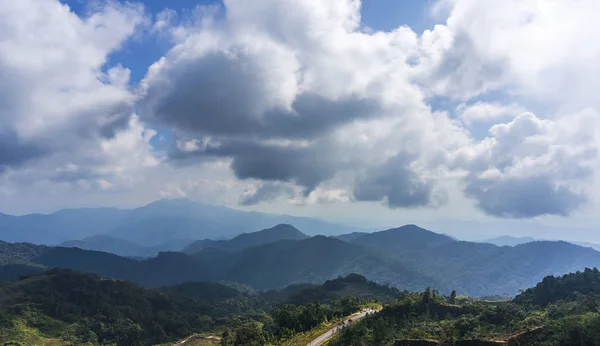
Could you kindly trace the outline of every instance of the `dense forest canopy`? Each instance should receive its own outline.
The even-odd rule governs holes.
[[[465,340],[503,343],[517,342],[521,345],[594,345],[600,340],[600,272],[595,268],[558,277],[548,276],[536,286],[526,290],[512,300],[481,300],[458,295],[453,291],[448,296],[429,288],[419,292],[402,291],[373,283],[357,273],[331,280],[319,285],[295,285],[280,291],[251,292],[226,283],[191,282],[158,289],[147,289],[125,281],[102,278],[96,275],[58,269],[24,277],[14,283],[0,283],[0,343],[11,341],[34,345],[41,340],[57,340],[62,345],[149,345],[172,342],[197,333],[209,333],[219,340],[220,345],[277,345],[295,340],[305,333],[335,324],[341,318],[373,304],[383,304],[383,310],[341,330],[331,341],[331,346],[352,345],[411,345],[410,340],[431,340],[461,344]]]

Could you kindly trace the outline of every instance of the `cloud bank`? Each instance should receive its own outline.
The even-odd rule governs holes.
[[[439,208],[465,196],[475,208],[489,216],[505,218],[529,218],[546,215],[568,216],[594,202],[586,186],[594,184],[598,165],[599,103],[594,91],[600,89],[600,46],[591,37],[600,5],[595,1],[501,1],[439,0],[430,9],[444,21],[421,33],[401,24],[391,31],[368,31],[361,22],[359,0],[224,0],[222,11],[199,6],[191,19],[175,22],[176,11],[162,11],[152,24],[142,5],[107,2],[83,19],[55,0],[0,4],[0,93],[0,190],[17,192],[26,181],[67,183],[98,191],[136,187],[152,177],[157,195],[175,183],[179,195],[186,193],[179,187],[199,185],[182,181],[179,185],[164,173],[172,169],[203,172],[217,164],[228,169],[236,183],[221,186],[246,185],[235,198],[241,206],[272,202],[303,204],[376,202],[393,209]],[[130,83],[128,68],[110,64],[108,57],[139,32],[147,34],[168,33],[173,47],[151,66],[140,83]],[[160,137],[160,149],[153,141]]]

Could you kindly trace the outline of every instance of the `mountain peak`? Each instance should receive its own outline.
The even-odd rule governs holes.
[[[187,246],[183,251],[187,253],[195,253],[207,248],[211,247],[234,252],[250,247],[262,245],[284,240],[290,240],[294,241],[303,240],[309,238],[307,235],[301,232],[293,226],[289,224],[278,224],[276,226],[255,232],[243,233],[229,240],[221,240],[217,241],[213,240],[199,240]]]
[[[376,248],[382,250],[386,253],[393,253],[404,250],[409,251],[419,248],[419,249],[436,247],[444,244],[456,242],[457,241],[448,236],[430,231],[412,224],[382,231],[366,234],[352,240],[351,242]]]
[[[270,228],[255,232],[239,234],[228,242],[235,247],[243,244],[245,247],[264,244],[281,240],[301,240],[309,238],[308,236],[289,224],[279,224]]]
[[[302,239],[308,238],[308,236],[290,224],[278,224],[276,226],[253,233],[265,233],[263,234],[271,233],[279,235],[284,235],[293,236],[297,238]]]

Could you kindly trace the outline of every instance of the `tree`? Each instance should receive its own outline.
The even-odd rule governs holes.
[[[429,304],[431,300],[431,289],[428,287],[427,287],[423,294],[422,299],[422,303],[425,304]]]
[[[452,304],[456,304],[456,297],[457,295],[456,290],[453,290],[450,295],[449,299],[449,303]]]

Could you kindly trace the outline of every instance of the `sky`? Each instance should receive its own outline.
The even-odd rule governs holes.
[[[486,234],[486,225],[495,225],[511,235],[544,235],[545,225],[560,231],[576,227],[577,240],[600,241],[599,169],[600,91],[600,44],[595,38],[598,0],[539,0],[362,0],[201,0],[140,1],[24,0],[0,2],[0,212],[18,215],[35,212],[49,212],[63,208],[111,206],[130,208],[162,198],[183,198],[242,209],[316,217],[366,227],[414,223],[463,228]]]

